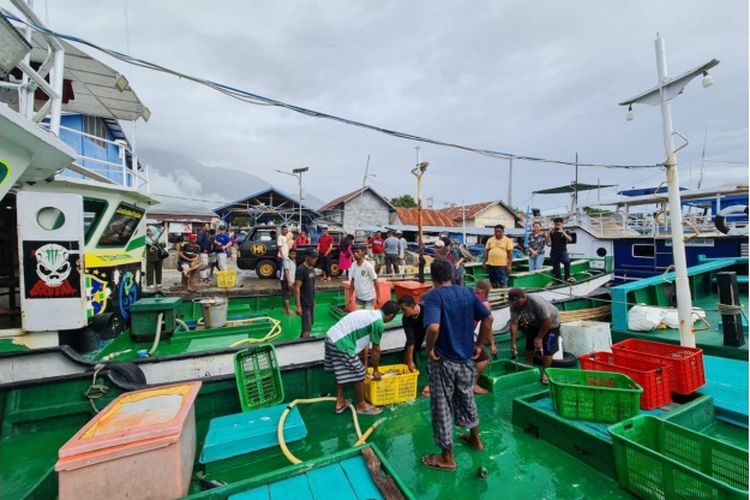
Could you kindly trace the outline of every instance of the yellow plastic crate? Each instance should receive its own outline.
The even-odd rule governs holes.
[[[407,365],[402,364],[380,366],[379,371],[383,376],[380,381],[375,381],[369,376],[372,372],[372,368],[368,367],[368,375],[365,379],[365,397],[369,403],[379,406],[416,400],[418,379],[419,371],[410,372]]]
[[[217,287],[222,288],[232,288],[237,286],[237,270],[227,270],[225,271],[217,271],[216,276]]]

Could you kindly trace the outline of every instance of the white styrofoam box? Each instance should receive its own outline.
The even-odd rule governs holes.
[[[561,335],[564,339],[566,347],[566,351],[578,356],[596,351],[604,351],[611,352],[612,343],[610,326],[609,322],[605,322],[582,320],[561,323]]]

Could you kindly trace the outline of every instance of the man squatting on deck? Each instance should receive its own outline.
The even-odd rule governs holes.
[[[511,355],[515,359],[518,353],[516,340],[519,327],[524,330],[526,340],[525,351],[525,360],[527,365],[532,365],[534,352],[542,350],[543,358],[543,368],[541,378],[543,384],[548,384],[546,369],[552,365],[552,358],[559,348],[560,324],[559,310],[552,304],[539,296],[528,296],[523,289],[514,288],[509,291],[509,296],[511,321],[510,325],[511,339]]]
[[[335,412],[339,414],[345,411],[352,401],[343,397],[343,385],[354,384],[357,413],[364,415],[377,415],[383,411],[379,408],[368,404],[364,397],[364,381],[367,371],[368,352],[372,343],[372,380],[380,380],[382,375],[378,370],[380,357],[380,342],[385,329],[385,324],[393,319],[400,309],[396,301],[388,301],[378,310],[357,310],[346,315],[328,330],[325,340],[324,363],[324,371],[335,374],[337,385],[337,391]]]
[[[478,358],[492,330],[493,316],[470,289],[453,285],[450,262],[435,259],[431,265],[431,275],[435,288],[423,296],[424,322],[427,327],[427,351],[429,362],[429,374],[432,424],[435,443],[442,449],[440,454],[423,456],[422,461],[428,467],[451,470],[455,470],[456,464],[453,452],[453,425],[469,429],[470,433],[459,436],[462,441],[477,451],[483,450],[478,429],[479,421],[476,403],[474,398],[475,368],[473,360]],[[478,338],[474,339],[474,321],[481,322]]]

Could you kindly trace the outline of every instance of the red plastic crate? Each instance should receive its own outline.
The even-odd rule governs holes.
[[[671,367],[664,363],[656,363],[646,360],[639,360],[628,358],[617,359],[612,353],[602,351],[583,355],[579,359],[582,370],[604,371],[621,373],[630,377],[644,389],[639,405],[643,409],[651,409],[660,407],[672,402],[670,386],[670,377]]]
[[[663,343],[636,339],[626,339],[612,346],[613,353],[618,361],[626,358],[640,360],[649,360],[653,362],[668,363],[672,369],[670,377],[671,392],[683,395],[690,395],[706,383],[703,362],[703,353],[701,349]]]

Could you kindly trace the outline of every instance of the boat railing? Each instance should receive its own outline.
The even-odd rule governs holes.
[[[60,138],[74,148],[77,152],[76,158],[71,165],[58,175],[65,177],[82,178],[116,185],[120,187],[148,193],[149,189],[149,165],[137,156],[128,145],[126,141],[121,139],[111,140],[96,136],[65,126],[61,126]]]

